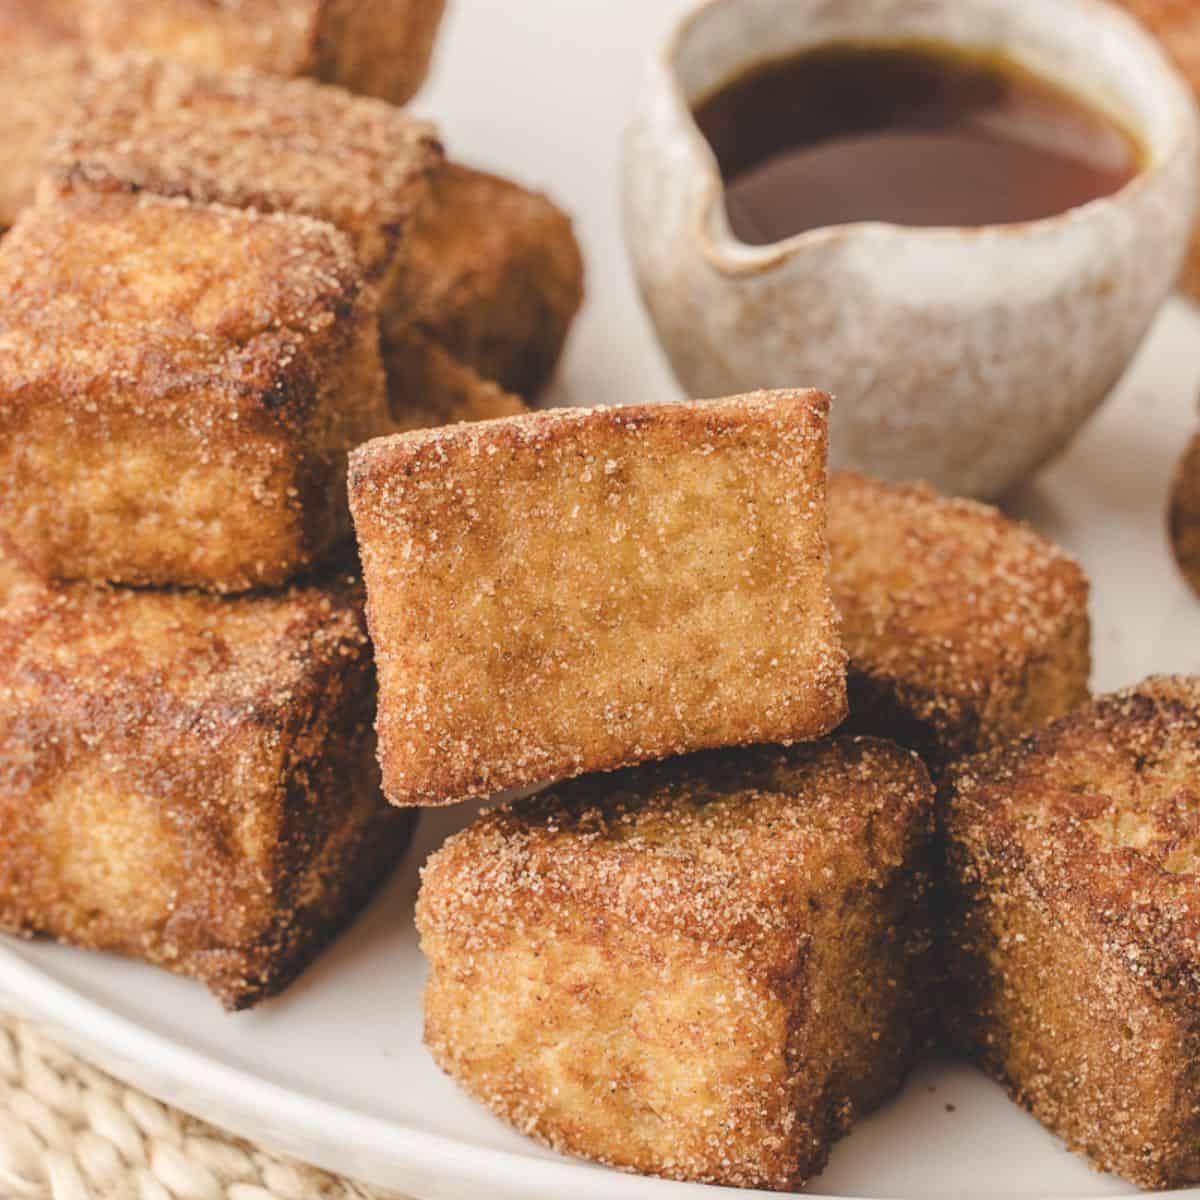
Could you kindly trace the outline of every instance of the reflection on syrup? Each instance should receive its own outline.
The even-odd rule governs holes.
[[[736,236],[751,244],[771,243],[814,228],[864,221],[880,221],[911,226],[976,226],[1021,222],[1055,215],[1120,190],[1140,171],[1144,157],[1136,140],[1113,119],[1052,82],[1003,57],[927,43],[880,45],[847,43],[830,45],[756,68],[721,88],[698,106],[694,116],[717,156],[725,183],[730,224]]]

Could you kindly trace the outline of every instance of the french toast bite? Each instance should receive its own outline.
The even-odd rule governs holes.
[[[555,411],[377,439],[351,455],[350,498],[369,596],[369,619],[380,676],[379,734],[386,793],[399,805],[435,805],[699,749],[759,742],[809,740],[833,729],[845,716],[845,664],[829,594],[824,527],[828,399],[819,393],[798,391],[645,407]]]
[[[581,780],[486,814],[433,855],[424,869],[416,921],[431,970],[425,998],[426,1040],[438,1064],[476,1098],[524,1132],[558,1149],[638,1172],[739,1187],[796,1188],[821,1168],[833,1142],[899,1086],[923,1040],[922,990],[930,939],[926,905],[933,786],[916,755],[866,738],[804,746],[725,752]]]
[[[42,159],[49,143],[69,116],[78,86],[88,67],[88,56],[79,35],[79,4],[73,0],[0,0],[0,59],[5,67],[0,82],[0,162],[0,231],[13,223],[21,209],[33,202]]]
[[[72,119],[47,155],[45,192],[86,188],[143,191],[264,212],[286,212],[327,221],[349,236],[368,281],[390,288],[400,267],[400,245],[426,200],[443,156],[433,128],[391,105],[307,80],[283,80],[243,69],[221,72],[130,53],[98,62],[83,86]]]
[[[1200,695],[1200,679],[1157,677],[1131,690],[1104,697],[1012,744],[960,764],[948,785],[947,1026],[955,1043],[1010,1089],[1014,1098],[1096,1165],[1148,1188],[1170,1188],[1200,1181]]]
[[[408,249],[404,271],[380,302],[384,343],[399,342],[412,327],[441,344],[454,357],[511,392],[530,398],[547,382],[558,362],[571,324],[582,303],[584,264],[569,220],[549,199],[501,178],[452,163],[440,173]]]
[[[229,1009],[245,1008],[283,989],[357,912],[404,851],[412,821],[386,803],[380,791],[371,726],[375,687],[359,582],[352,577],[307,584],[275,594],[241,598],[45,584],[4,565],[0,598],[0,928],[133,956],[204,982]]]
[[[850,729],[892,739],[920,752],[935,775],[954,759],[1004,742],[1086,701],[1090,671],[1089,583],[1077,563],[1036,532],[984,504],[943,497],[926,485],[892,485],[850,472],[838,472],[830,479],[829,526],[832,584],[849,658]]]
[[[48,578],[191,586],[219,592],[280,584],[327,556],[350,531],[344,495],[347,449],[390,427],[374,300],[344,236],[326,224],[288,215],[264,215],[142,194],[82,192],[27,209],[0,247],[0,533],[29,565]]]
[[[413,96],[425,80],[446,0],[75,0],[82,11],[83,28],[89,40],[102,52],[117,54],[133,49],[219,71],[245,67],[283,77],[308,76],[401,105]]]

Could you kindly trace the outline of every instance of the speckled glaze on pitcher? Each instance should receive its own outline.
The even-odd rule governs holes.
[[[680,382],[693,397],[732,394],[759,387],[816,386],[835,392],[831,461],[890,479],[924,478],[951,492],[993,498],[1028,478],[1060,452],[1118,383],[1179,273],[1196,209],[1200,171],[1200,128],[1191,95],[1149,33],[1105,0],[711,0],[683,20],[651,65],[626,146],[625,197],[626,238],[645,301]],[[692,119],[691,106],[749,66],[833,41],[929,39],[1002,51],[1117,118],[1140,138],[1146,153],[1145,169],[1121,191],[1048,219],[999,227],[919,229],[870,222],[815,230],[766,246],[747,246],[730,233],[716,158]]]

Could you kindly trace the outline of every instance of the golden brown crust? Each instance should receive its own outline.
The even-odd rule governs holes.
[[[45,576],[234,590],[283,582],[330,552],[349,530],[343,494],[347,448],[388,426],[385,386],[378,353],[374,301],[345,238],[328,225],[293,216],[267,216],[142,195],[78,193],[26,211],[0,249],[0,512],[0,533]]]
[[[0,83],[0,144],[3,148],[3,168],[0,172],[0,230],[12,224],[21,210],[33,201],[44,150],[69,116],[79,83],[87,70],[88,57],[78,37],[76,6],[67,0],[0,0],[0,60],[5,64]]]
[[[1200,596],[1200,432],[1191,440],[1177,468],[1171,490],[1168,517],[1169,533],[1176,561],[1189,584]]]
[[[1079,564],[1037,533],[985,504],[942,497],[926,485],[890,485],[846,471],[832,476],[829,499],[831,580],[850,662],[851,725],[856,731],[893,738],[919,751],[935,773],[955,758],[997,745],[1086,701],[1090,671],[1089,583]]]
[[[845,716],[845,662],[828,593],[824,521],[828,398],[814,392],[775,392],[708,402],[591,410],[564,410],[379,439],[353,452],[350,479],[351,504],[369,591],[369,615],[380,673],[379,729],[386,793],[397,804],[441,804],[519,786],[715,746],[810,739],[835,727]]]
[[[283,77],[310,76],[401,105],[416,92],[425,78],[445,0],[154,0],[79,0],[84,28],[90,41],[107,54],[134,49],[220,71],[242,66]]]
[[[457,361],[437,343],[413,328],[401,338],[383,346],[384,363],[388,379],[390,408],[395,429],[399,432],[471,421],[488,420],[524,414],[529,410],[521,398],[505,391],[498,385],[481,377],[469,367]]]
[[[1200,679],[1160,678],[1104,698],[1011,745],[968,761],[953,771],[947,790],[951,891],[949,947],[954,992],[947,1021],[955,1040],[1011,1087],[1016,1098],[1098,1164],[1151,1188],[1176,1186],[1200,1180],[1200,895],[1195,887],[1200,839],[1195,790],[1200,771]]]
[[[528,398],[540,390],[552,374],[583,296],[583,262],[569,219],[545,197],[503,179],[452,163],[438,176],[425,218],[419,221],[405,260],[405,270],[381,302],[384,342],[399,341],[412,326],[441,344],[452,356],[508,390]]]
[[[915,756],[882,742],[846,739],[814,746],[712,754],[580,781],[485,815],[432,856],[424,871],[416,919],[432,972],[426,996],[426,1040],[440,1065],[503,1118],[556,1148],[640,1172],[731,1186],[794,1188],[820,1168],[834,1139],[897,1087],[921,1041],[920,995],[929,941],[924,903],[932,798],[929,777]]]
[[[379,792],[370,729],[374,680],[357,579],[347,578],[234,601],[196,594],[44,585],[9,568],[0,609],[0,922],[7,930],[50,936],[86,947],[130,954],[204,981],[229,1008],[243,1008],[281,990],[355,913],[403,851],[410,824],[388,807]]]
[[[84,86],[72,121],[50,150],[47,166],[49,188],[93,187],[138,190],[266,212],[289,212],[328,221],[349,236],[369,280],[385,282],[398,267],[399,246],[429,194],[431,178],[443,157],[432,127],[385,103],[305,80],[282,80],[243,70],[220,73],[134,54],[98,62]]]
[[[1118,0],[1162,40],[1163,44],[1195,91],[1200,102],[1200,10],[1193,0]],[[1183,269],[1181,285],[1184,291],[1195,299],[1200,300],[1200,225],[1198,225]]]

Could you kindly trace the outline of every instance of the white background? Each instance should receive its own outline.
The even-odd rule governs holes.
[[[501,1126],[435,1071],[420,1045],[419,996],[423,970],[410,923],[418,862],[465,814],[430,816],[404,871],[360,924],[284,997],[253,1013],[228,1018],[199,987],[144,967],[58,948],[0,943],[0,985],[123,1075],[173,1101],[303,1157],[435,1200],[660,1197],[702,1193],[567,1164]],[[573,213],[589,265],[589,298],[553,397],[563,403],[614,404],[670,399],[678,393],[639,306],[623,250],[619,217],[620,142],[643,62],[681,6],[680,0],[456,0],[439,55],[435,82],[416,107],[440,121],[452,155],[547,190]],[[1096,683],[1103,688],[1131,682],[1153,670],[1200,670],[1200,607],[1172,568],[1163,523],[1168,474],[1194,423],[1193,406],[1200,375],[1200,318],[1180,301],[1168,309],[1117,400],[1094,421],[1068,457],[1013,500],[1011,506],[1080,554],[1095,581]],[[967,1197],[1119,1194],[1129,1189],[1095,1175],[970,1069],[934,1067],[919,1072],[901,1101],[864,1125],[836,1149],[831,1167],[813,1191],[862,1196]]]

